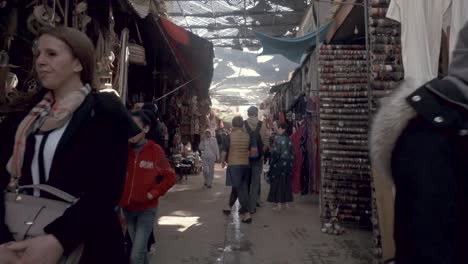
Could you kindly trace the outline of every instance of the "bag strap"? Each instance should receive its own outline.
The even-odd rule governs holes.
[[[134,22],[137,34],[140,44],[141,45],[143,46],[143,43],[139,27],[136,19],[133,20]]]
[[[19,185],[18,190],[26,190],[30,189],[35,190],[39,190],[45,192],[58,198],[66,202],[73,204],[77,202],[78,200],[79,199],[57,188],[44,184],[37,184],[35,185],[28,185],[20,186]]]
[[[39,152],[39,158],[38,156],[39,164],[39,182],[40,184],[45,183],[47,182],[46,171],[45,173],[44,151],[46,143],[51,132],[52,131],[47,131],[49,132],[44,133],[40,143]]]
[[[244,125],[248,133],[251,134],[252,132],[252,131],[247,121],[244,121]]]
[[[261,129],[263,123],[261,122],[263,121],[258,121],[257,126],[255,130],[256,133],[259,133]]]

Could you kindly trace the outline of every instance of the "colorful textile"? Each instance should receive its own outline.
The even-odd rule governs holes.
[[[301,176],[302,160],[301,141],[301,137],[302,131],[298,130],[290,136],[291,138],[292,146],[295,158],[292,173],[292,189],[294,193],[300,193],[301,191]]]

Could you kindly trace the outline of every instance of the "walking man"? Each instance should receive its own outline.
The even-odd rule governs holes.
[[[250,142],[249,151],[250,149],[249,157],[251,172],[251,178],[249,190],[249,196],[250,212],[255,213],[260,200],[261,178],[262,173],[263,169],[263,162],[264,152],[268,149],[269,143],[269,139],[266,125],[261,121],[259,120],[258,115],[259,110],[256,106],[251,106],[248,110],[248,118],[245,123],[245,128],[250,137]]]

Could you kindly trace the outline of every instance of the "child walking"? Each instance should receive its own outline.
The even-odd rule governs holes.
[[[120,204],[122,208],[128,227],[128,232],[132,240],[132,247],[130,256],[131,264],[148,264],[147,251],[147,243],[155,223],[159,197],[163,196],[176,182],[176,175],[169,163],[162,148],[152,141],[145,138],[151,125],[150,119],[142,110],[131,114],[135,122],[143,131],[136,136],[130,139],[129,154],[127,170],[127,176],[123,194]]]

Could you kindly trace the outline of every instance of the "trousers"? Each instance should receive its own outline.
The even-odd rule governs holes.
[[[251,181],[250,179],[249,194],[249,204],[250,212],[253,213],[256,211],[257,205],[260,199],[261,181],[261,177],[263,170],[263,158],[256,160],[251,160],[250,163],[250,167],[251,171],[250,175]]]
[[[124,214],[128,225],[128,232],[132,241],[132,247],[130,256],[130,260],[131,264],[148,264],[147,245],[149,237],[152,232],[155,222],[156,218],[157,208],[152,208],[144,211],[130,211],[123,209]]]

